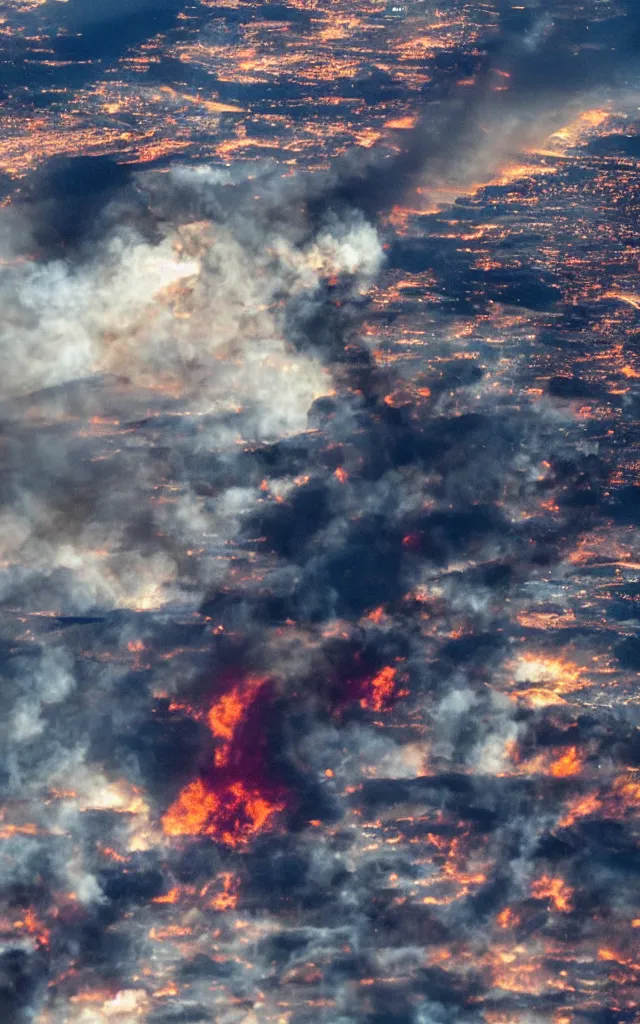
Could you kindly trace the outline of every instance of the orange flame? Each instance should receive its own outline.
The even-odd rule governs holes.
[[[207,717],[209,727],[214,736],[227,741],[224,746],[215,752],[215,765],[220,766],[227,764],[235,731],[245,715],[248,706],[266,681],[263,677],[255,676],[250,676],[240,685],[236,686],[218,700],[211,708]]]
[[[533,882],[531,886],[531,894],[534,899],[548,899],[555,909],[561,912],[568,912],[572,910],[573,906],[572,901],[573,893],[573,889],[569,886],[560,878],[551,877],[544,875],[538,880]]]
[[[383,605],[377,607],[367,614],[364,618],[378,626],[384,619],[385,614]]]
[[[13,922],[13,927],[17,929],[23,929],[35,938],[36,943],[40,946],[47,945],[49,941],[50,933],[48,929],[38,920],[33,910],[29,907],[20,919]]]
[[[640,372],[639,372],[631,366],[625,364],[621,369],[621,373],[625,378],[630,379],[640,379]]]
[[[550,769],[550,774],[554,777],[558,778],[571,776],[577,774],[582,770],[583,762],[576,747],[572,745],[567,752],[551,764]]]
[[[165,904],[173,904],[177,903],[180,897],[180,888],[175,887],[165,894],[152,899],[152,903]]]
[[[208,835],[230,846],[236,846],[247,843],[252,836],[265,828],[274,814],[284,809],[285,803],[268,799],[258,790],[249,788],[241,780],[208,791],[201,780],[195,780],[184,788],[162,818],[162,823],[165,834],[172,836],[196,835],[201,834]]]
[[[378,712],[383,710],[388,704],[394,692],[396,673],[396,669],[391,666],[386,666],[371,680],[370,685],[371,691],[369,695],[360,700],[361,707],[370,709]]]
[[[601,802],[596,794],[587,794],[586,796],[577,798],[569,802],[566,813],[558,823],[561,828],[569,827],[574,824],[577,819],[593,814],[601,808]]]
[[[498,914],[496,919],[500,928],[505,929],[517,926],[521,920],[516,913],[510,908],[506,907]]]
[[[236,891],[237,887],[237,880],[233,873],[228,871],[223,871],[219,877],[222,883],[222,889],[215,895],[210,900],[208,904],[210,908],[220,911],[225,911],[233,909],[237,906],[238,896]]]

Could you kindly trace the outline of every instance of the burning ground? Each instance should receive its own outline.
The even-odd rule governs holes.
[[[347,1024],[634,1024],[638,1019],[640,737],[637,710],[638,645],[637,250],[634,221],[639,182],[631,108],[611,101],[612,75],[605,60],[594,85],[571,61],[571,90],[532,88],[533,66],[561,44],[543,21],[534,46],[479,53],[472,87],[444,75],[437,101],[416,129],[387,137],[382,151],[341,163],[320,177],[207,166],[142,171],[98,157],[55,162],[24,178],[2,214],[4,359],[0,599],[3,682],[0,1009],[7,1024],[218,1021]]]

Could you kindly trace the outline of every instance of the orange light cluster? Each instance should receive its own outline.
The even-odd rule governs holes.
[[[583,760],[579,754],[576,747],[572,746],[560,757],[552,763],[549,770],[551,775],[557,778],[568,777],[577,774],[582,770],[583,764]]]
[[[152,902],[160,904],[174,904],[178,902],[180,898],[180,890],[178,887],[174,887],[167,893],[153,898]]]
[[[247,843],[251,837],[268,826],[273,815],[284,809],[281,789],[263,785],[260,744],[247,737],[245,730],[257,713],[256,700],[267,684],[267,678],[257,675],[248,675],[232,684],[211,706],[205,718],[213,736],[222,742],[214,754],[213,771],[205,778],[195,779],[184,787],[162,818],[163,831],[170,836],[207,835],[232,847]]]
[[[44,946],[48,945],[50,936],[49,930],[37,918],[32,908],[28,908],[20,918],[11,922],[12,927],[17,930],[23,930],[34,938],[38,946]]]
[[[207,723],[214,736],[225,741],[224,745],[215,752],[215,763],[218,767],[228,763],[235,731],[242,720],[248,707],[266,681],[263,677],[255,676],[250,676],[241,683],[237,685],[219,699],[211,708],[207,716]]]
[[[207,835],[233,847],[246,843],[251,837],[264,829],[273,815],[284,809],[284,802],[268,800],[259,790],[248,788],[242,780],[210,789],[206,788],[202,780],[195,780],[184,788],[162,818],[164,833],[171,836],[198,835]]]
[[[505,929],[515,927],[520,923],[520,918],[510,907],[506,907],[498,914],[496,919],[500,928]]]
[[[237,906],[238,899],[237,888],[237,880],[233,873],[228,871],[223,871],[219,877],[223,887],[209,900],[208,905],[211,909],[222,911],[233,909]]]
[[[391,666],[386,666],[369,682],[369,688],[370,692],[360,700],[361,707],[379,712],[384,710],[388,705],[394,693],[397,670]]]
[[[557,911],[566,913],[571,911],[573,907],[572,899],[573,895],[573,889],[565,883],[563,879],[556,877],[551,877],[544,875],[538,880],[533,882],[531,886],[531,894],[534,899],[547,899]]]
[[[592,815],[601,809],[602,805],[600,800],[595,793],[591,793],[584,796],[569,801],[565,815],[558,822],[559,827],[564,828],[569,827],[574,824],[576,820]]]

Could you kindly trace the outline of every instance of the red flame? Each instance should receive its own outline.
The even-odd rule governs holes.
[[[422,535],[418,532],[413,532],[405,535],[402,540],[402,544],[405,549],[414,553],[420,551],[422,542]]]
[[[370,680],[368,687],[369,692],[365,697],[361,698],[360,703],[361,707],[370,709],[376,711],[382,711],[389,706],[390,701],[394,694],[397,670],[391,666],[386,666]]]
[[[22,917],[12,922],[13,928],[20,930],[22,929],[34,938],[38,946],[46,946],[49,942],[50,932],[37,918],[32,908],[27,908]]]
[[[211,708],[207,716],[207,721],[210,729],[214,736],[226,741],[225,745],[215,751],[215,764],[219,766],[225,765],[229,760],[235,731],[245,716],[248,707],[266,681],[263,677],[249,676],[246,680],[234,687],[220,698]]]
[[[256,789],[249,789],[241,780],[208,790],[202,781],[198,779],[187,785],[163,817],[162,822],[165,833],[172,836],[204,834],[212,837],[230,846],[236,846],[248,842],[251,836],[263,830],[273,814],[284,809],[285,805],[282,801],[271,801]]]
[[[552,763],[550,770],[551,775],[555,777],[566,777],[580,773],[583,766],[583,762],[576,747],[572,745],[565,754]]]
[[[547,899],[556,910],[566,913],[573,909],[572,896],[573,898],[573,889],[569,886],[560,878],[544,875],[538,880],[533,882],[531,886],[531,895],[536,899]]]
[[[208,902],[208,906],[213,909],[220,911],[225,911],[233,909],[237,906],[238,898],[237,890],[238,884],[238,880],[230,871],[222,871],[218,877],[218,880],[221,884],[221,888]],[[206,895],[209,891],[209,885],[202,890],[201,895]]]
[[[258,676],[249,676],[230,687],[211,707],[207,715],[207,722],[214,737],[224,742],[215,752],[213,769],[206,777],[193,780],[181,792],[162,818],[163,831],[169,836],[207,835],[230,846],[245,844],[255,835],[270,826],[272,817],[285,808],[284,788],[268,779],[264,738],[264,724],[269,694],[268,680]]]

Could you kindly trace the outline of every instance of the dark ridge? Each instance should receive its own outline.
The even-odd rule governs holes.
[[[147,1017],[147,1024],[199,1024],[199,1022],[210,1022],[211,1019],[209,1011],[203,1006],[193,1006],[191,1007],[171,1007],[153,1012]]]
[[[568,377],[561,376],[551,377],[547,385],[547,391],[551,396],[566,399],[576,399],[594,397],[599,394],[599,389],[595,388],[592,384],[576,376]]]
[[[144,783],[158,803],[169,805],[177,795],[179,791],[197,772],[199,767],[212,759],[213,755],[211,734],[206,726],[188,717],[180,718],[174,715],[164,715],[160,712],[137,725],[131,733],[119,737],[105,738],[106,750],[101,751],[101,736],[96,736],[94,756],[107,759],[109,749],[118,757],[118,751],[126,751],[129,756],[135,755]]]
[[[590,153],[601,156],[615,156],[620,155],[635,158],[640,158],[640,137],[621,134],[612,134],[591,140],[586,147]]]
[[[30,246],[35,249],[37,258],[44,261],[63,257],[78,260],[87,256],[87,249],[112,228],[128,222],[151,240],[158,238],[157,229],[141,196],[134,187],[131,168],[107,156],[76,156],[72,157],[54,157],[34,171],[20,186],[13,198],[13,207],[25,218],[31,233]],[[109,207],[117,197],[120,201],[117,209]]]
[[[31,1005],[37,991],[44,982],[43,960],[37,955],[29,955],[24,949],[7,949],[0,956],[0,1012],[4,1024],[28,1024],[32,1019]]]
[[[457,664],[479,659],[483,662],[488,657],[501,651],[505,645],[505,639],[499,635],[494,634],[475,634],[447,641],[440,650],[439,654],[441,658],[445,658]]]
[[[318,484],[309,484],[298,487],[290,499],[279,504],[270,504],[247,520],[244,528],[246,537],[258,539],[259,546],[286,559],[297,560],[312,537],[334,517],[326,488]]]
[[[204,954],[199,954],[179,966],[179,978],[185,982],[196,982],[202,980],[207,980],[211,981],[230,978],[234,973],[236,968],[233,962],[215,960]]]
[[[378,896],[371,899],[367,912],[372,927],[384,937],[384,944],[393,948],[418,943],[422,946],[442,944],[449,936],[448,930],[427,908],[417,904],[391,905],[382,891]]]
[[[612,515],[615,521],[623,525],[640,525],[640,485],[631,485],[614,490],[611,499],[602,507],[605,514]]]
[[[443,1005],[452,1005],[460,1007],[467,1006],[486,990],[487,980],[478,975],[462,976],[436,967],[421,969],[416,979],[418,990],[430,999]]]
[[[614,647],[614,651],[618,660],[622,667],[640,673],[640,637],[629,637]]]
[[[101,887],[105,897],[113,902],[130,904],[145,903],[162,893],[164,883],[162,874],[159,870],[134,871],[130,869],[125,873],[117,868],[102,871],[100,878]]]
[[[261,941],[259,949],[269,963],[280,966],[287,963],[293,955],[301,955],[311,940],[309,934],[302,929],[294,929],[277,933]]]

